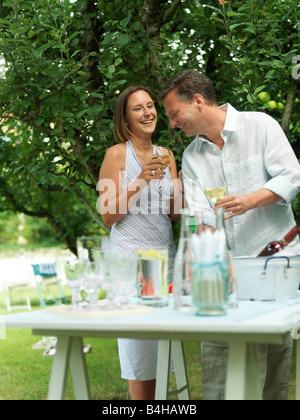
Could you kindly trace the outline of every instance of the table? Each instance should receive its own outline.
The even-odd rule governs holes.
[[[64,316],[58,313],[54,314],[47,310],[23,313],[5,316],[4,320],[6,328],[30,328],[35,335],[43,335],[58,336],[57,347],[53,362],[48,394],[48,399],[63,399],[67,371],[70,363],[74,386],[76,399],[90,399],[88,376],[84,355],[82,351],[83,337],[155,339],[159,340],[158,371],[157,382],[165,381],[166,369],[162,369],[164,362],[164,354],[170,350],[170,342],[195,341],[220,341],[229,343],[229,353],[226,389],[226,400],[260,399],[261,394],[257,362],[254,355],[254,343],[277,344],[287,344],[294,330],[294,338],[298,338],[297,329],[300,324],[300,296],[295,300],[290,300],[271,302],[240,302],[239,308],[229,310],[227,315],[222,317],[197,317],[193,310],[185,312],[174,311],[172,307],[156,308],[151,313],[134,316],[129,316],[106,318]],[[297,344],[297,399],[300,399],[300,348],[298,339]],[[164,395],[159,389],[156,393],[156,399],[163,399]]]

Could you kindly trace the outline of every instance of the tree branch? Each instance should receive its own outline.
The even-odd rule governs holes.
[[[74,150],[79,158],[83,163],[95,187],[97,186],[98,180],[99,175],[98,170],[94,164],[93,160],[91,158],[86,161],[84,160],[86,156],[84,154],[82,150],[85,146],[85,142],[82,140],[80,132],[77,129],[74,136],[75,142]]]
[[[282,120],[281,126],[286,135],[288,135],[292,112],[293,112],[293,108],[297,94],[299,90],[299,82],[294,79],[292,79],[292,81],[290,89],[288,93],[285,107],[283,115]]]
[[[97,213],[87,200],[85,196],[82,192],[78,187],[74,187],[74,190],[76,194],[79,198],[90,215],[93,221],[103,228],[106,232],[109,232],[110,230],[104,223],[101,216]]]
[[[21,213],[23,213],[29,216],[43,218],[41,217],[46,217],[48,216],[48,212],[42,208],[40,210],[36,211],[29,210],[23,205],[17,202],[14,196],[10,191],[9,193],[9,189],[6,183],[2,178],[0,181],[0,189],[2,194],[8,201],[12,206],[12,210]]]
[[[170,5],[162,15],[163,8],[166,4],[166,0],[144,0],[143,6],[141,9],[142,21],[145,26],[149,51],[150,75],[158,89],[161,89],[164,82],[164,73],[162,63],[160,58],[162,49],[160,37],[160,31],[162,26],[170,21],[176,12],[177,9],[181,2],[181,0],[173,0]]]
[[[181,0],[174,0],[166,10],[161,21],[161,26],[162,26],[167,23],[172,19],[175,14],[178,7],[181,3]]]
[[[56,173],[48,170],[48,173],[57,177],[62,177],[70,181],[71,185],[73,186],[76,184],[80,184],[80,183],[85,185],[91,189],[91,188],[94,189],[94,185],[91,184],[85,181],[84,179],[72,177],[67,176],[64,174],[60,173]]]

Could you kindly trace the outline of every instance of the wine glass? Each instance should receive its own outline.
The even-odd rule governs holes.
[[[87,294],[86,302],[88,303],[87,310],[94,310],[98,309],[97,299],[105,274],[107,267],[105,254],[108,247],[108,237],[104,236],[82,236],[77,239],[77,249],[78,257],[84,268],[84,283],[83,288]]]
[[[171,152],[169,148],[160,146],[155,146],[153,145],[152,155],[152,159],[162,158],[162,164],[168,166],[171,162]]]
[[[64,269],[68,285],[72,292],[72,299],[73,311],[79,311],[83,308],[78,304],[81,300],[81,296],[80,292],[83,285],[84,279],[84,265],[76,258],[71,259],[64,260]]]
[[[217,187],[211,189],[205,190],[205,192],[207,196],[213,203],[214,204],[222,199],[226,196],[226,187]]]
[[[225,180],[224,179],[221,175],[212,175],[209,180],[205,182],[205,193],[208,199],[211,206],[214,207],[216,203],[225,197],[227,193],[226,184]]]
[[[77,241],[77,247],[78,259],[83,262],[85,261],[89,261],[93,262],[94,261],[93,254],[93,250],[106,250],[108,247],[108,241],[109,241],[108,237],[98,235],[100,236],[83,236],[78,238]]]
[[[86,302],[88,303],[87,308],[89,310],[99,310],[98,301],[98,297],[100,289],[102,286],[105,278],[107,267],[107,263],[106,256],[105,252],[98,250],[93,250],[93,261],[86,261],[83,263],[84,267],[84,285],[83,287],[87,294]]]

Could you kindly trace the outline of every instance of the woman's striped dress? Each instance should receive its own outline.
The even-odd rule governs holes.
[[[126,215],[112,227],[110,238],[110,249],[116,251],[124,253],[129,253],[134,252],[136,248],[163,247],[169,247],[169,282],[172,282],[172,274],[174,261],[176,250],[173,240],[173,235],[171,223],[169,217],[169,208],[170,196],[172,193],[172,182],[170,173],[167,167],[164,179],[157,182],[151,181],[143,190],[139,198]],[[129,380],[138,380],[142,381],[155,379],[156,375],[157,353],[157,341],[125,339],[118,339],[119,352],[122,374],[123,378]],[[142,167],[135,153],[131,142],[128,140],[126,144],[126,159],[125,170],[122,177],[121,192],[125,191],[138,177],[142,170]]]

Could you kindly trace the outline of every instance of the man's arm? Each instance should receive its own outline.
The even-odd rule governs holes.
[[[218,202],[215,207],[224,207],[226,212],[232,212],[225,217],[228,219],[245,213],[250,210],[261,207],[267,206],[276,203],[282,205],[286,205],[290,204],[300,190],[300,165],[290,144],[286,136],[279,125],[277,121],[270,117],[266,117],[265,123],[266,139],[266,146],[264,154],[264,162],[266,171],[270,176],[270,180],[258,190],[246,195],[233,195],[226,197]]]
[[[263,188],[247,195],[232,195],[225,198],[216,203],[215,208],[223,207],[226,213],[232,212],[225,217],[226,220],[236,216],[241,215],[245,213],[250,210],[257,208],[266,206],[277,202],[282,201],[282,197],[269,190],[265,188]]]

